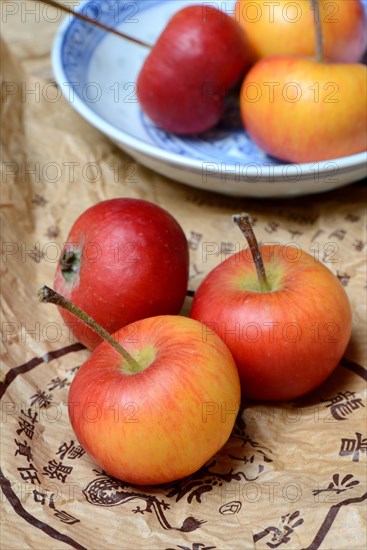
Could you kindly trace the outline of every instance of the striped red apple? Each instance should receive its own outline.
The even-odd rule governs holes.
[[[248,218],[248,214],[234,217],[248,239],[251,248],[235,254],[217,266],[204,280],[195,294],[190,315],[207,326],[205,336],[214,332],[220,336],[231,350],[239,371],[243,394],[246,398],[266,400],[292,400],[319,386],[337,366],[346,348],[351,334],[352,320],[351,309],[345,290],[335,275],[315,258],[298,248],[278,245],[258,246]]]

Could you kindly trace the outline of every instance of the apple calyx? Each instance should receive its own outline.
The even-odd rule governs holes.
[[[97,19],[93,19],[87,16],[80,12],[77,12],[67,6],[52,0],[38,0],[45,4],[56,8],[84,21],[102,29],[106,31],[114,34],[120,37],[130,41],[136,44],[144,47],[150,49],[152,48],[152,46],[136,38],[134,38],[124,33],[102,23]]]
[[[81,257],[81,253],[78,251],[64,250],[62,255],[60,259],[60,266],[62,275],[66,282],[71,283],[74,279],[79,270]]]
[[[320,16],[320,7],[319,0],[310,0],[312,8],[314,12],[315,31],[316,45],[315,57],[317,62],[322,63],[324,60],[324,51],[323,34]]]
[[[38,297],[41,302],[54,304],[68,311],[82,321],[93,330],[116,350],[125,360],[129,366],[130,373],[139,372],[142,370],[142,366],[101,326],[91,317],[81,309],[59,293],[44,284],[38,291]]]
[[[255,265],[261,292],[270,292],[272,289],[267,279],[266,273],[260,249],[255,235],[252,228],[250,217],[247,213],[241,213],[243,214],[232,215],[233,222],[237,224],[240,229],[245,237],[249,246]]]

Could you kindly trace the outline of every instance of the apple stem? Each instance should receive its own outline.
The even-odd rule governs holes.
[[[315,31],[316,41],[316,62],[323,62],[324,58],[324,47],[323,34],[320,13],[320,7],[319,0],[311,0],[312,8],[314,12]]]
[[[87,16],[80,12],[77,12],[65,5],[59,3],[52,0],[37,0],[43,3],[56,8],[84,21],[100,28],[106,31],[114,34],[120,37],[130,41],[136,44],[144,47],[150,49],[152,48],[152,46],[136,38],[134,38],[126,34],[115,29]]]
[[[243,213],[241,214],[233,215],[232,218],[233,220],[238,226],[247,240],[255,265],[261,291],[264,292],[268,292],[272,290],[269,284],[267,279],[264,265],[261,253],[260,248],[255,235],[252,228],[250,217],[247,213]]]
[[[68,311],[82,321],[99,335],[103,339],[109,343],[128,363],[134,371],[140,371],[141,369],[140,365],[112,336],[91,317],[81,309],[59,293],[44,284],[38,291],[38,297],[41,302],[54,304]]]

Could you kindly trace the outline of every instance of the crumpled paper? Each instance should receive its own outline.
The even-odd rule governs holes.
[[[62,549],[71,548],[140,550],[144,549],[237,550],[259,548],[358,550],[365,547],[366,471],[366,314],[365,301],[366,275],[365,190],[362,182],[327,194],[296,199],[266,201],[228,198],[177,184],[137,164],[77,115],[64,99],[52,104],[41,92],[53,83],[49,62],[50,43],[58,25],[45,21],[24,21],[18,12],[5,25],[2,46],[2,296],[1,438],[2,548]],[[181,224],[189,240],[191,264],[189,290],[195,290],[207,272],[243,244],[241,235],[231,220],[231,213],[249,211],[258,237],[262,242],[296,243],[331,268],[345,287],[353,308],[353,334],[344,358],[334,373],[319,389],[294,402],[279,404],[245,403],[230,440],[216,456],[191,477],[160,487],[135,487],[109,477],[94,464],[77,442],[70,425],[67,412],[68,389],[75,373],[89,354],[71,335],[55,308],[38,304],[35,292],[42,283],[51,284],[62,245],[75,218],[88,207],[103,199],[123,196],[145,198],[169,210]],[[86,175],[86,165],[95,167],[94,177]],[[187,313],[192,299],[188,296],[183,311]]]

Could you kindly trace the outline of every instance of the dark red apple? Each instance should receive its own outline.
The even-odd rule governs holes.
[[[122,327],[139,319],[164,314],[178,314],[185,298],[187,288],[189,264],[187,240],[179,224],[167,211],[152,203],[142,200],[126,198],[120,198],[101,202],[86,210],[75,222],[68,236],[55,276],[55,289],[83,309],[108,331],[113,332]],[[61,315],[78,339],[89,348],[93,349],[101,341],[92,331],[66,311],[60,310]]]
[[[258,248],[255,237],[247,236],[252,250],[247,249],[228,258],[207,275],[197,291],[191,308],[191,317],[206,324],[208,333],[215,331],[231,350],[239,371],[244,396],[252,399],[271,400],[288,400],[297,398],[320,385],[336,367],[344,353],[350,337],[352,321],[351,310],[347,296],[337,277],[316,259],[300,249],[289,246],[271,245]]]
[[[244,74],[251,64],[249,57],[245,35],[239,24],[231,17],[210,5],[192,5],[182,9],[173,16],[146,59],[137,80],[137,93],[140,104],[145,113],[159,126],[168,131],[180,134],[188,134],[202,132],[216,125],[223,114],[225,94]]]

